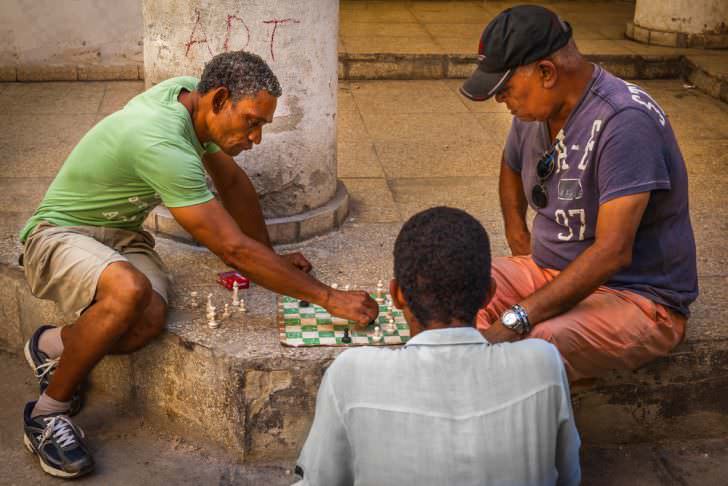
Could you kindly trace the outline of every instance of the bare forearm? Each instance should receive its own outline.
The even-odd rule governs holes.
[[[554,280],[525,299],[521,304],[526,310],[532,325],[533,325],[565,312],[570,309],[596,290],[601,285],[623,265],[619,256],[612,250],[595,244],[588,248],[566,267]]]
[[[219,251],[218,256],[227,264],[242,273],[261,286],[278,293],[309,301],[324,306],[328,303],[328,288],[306,273],[296,268],[274,252],[268,247],[257,241],[250,241],[246,244],[234,246],[230,249]]]
[[[499,182],[499,196],[506,236],[513,255],[530,253],[530,234],[526,222],[527,201],[523,192],[523,187],[520,174],[514,171],[502,160]]]
[[[271,247],[269,236],[256,190],[247,175],[241,170],[225,190],[220,190],[220,198],[225,208],[235,221],[241,230],[247,235],[266,246]]]

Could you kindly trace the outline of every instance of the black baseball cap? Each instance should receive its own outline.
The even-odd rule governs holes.
[[[478,52],[478,66],[471,76],[460,88],[461,93],[473,101],[484,101],[493,96],[508,80],[518,66],[526,65],[546,57],[566,45],[572,36],[571,26],[551,11],[538,5],[520,5],[505,10],[496,16],[486,27],[481,37]]]

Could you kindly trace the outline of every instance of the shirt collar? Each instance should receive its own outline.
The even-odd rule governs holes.
[[[454,328],[447,328],[428,330],[424,331],[407,341],[404,347],[415,346],[440,346],[464,344],[488,344],[487,340],[482,336],[480,332],[473,327],[458,327]]]

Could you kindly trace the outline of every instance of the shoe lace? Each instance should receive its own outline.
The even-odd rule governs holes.
[[[60,358],[55,358],[53,359],[47,359],[41,364],[37,366],[35,370],[35,374],[38,379],[41,379],[47,375],[52,373],[57,366],[59,362]]]
[[[39,448],[43,446],[52,436],[59,446],[63,448],[74,444],[77,442],[76,433],[76,427],[67,416],[61,415],[44,419],[46,426],[40,441]],[[79,428],[77,429],[82,436],[82,433]]]

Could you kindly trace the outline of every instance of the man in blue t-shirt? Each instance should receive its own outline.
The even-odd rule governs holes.
[[[571,27],[552,12],[540,6],[526,5],[504,10],[486,28],[481,38],[478,69],[463,85],[460,92],[478,102],[494,96],[497,102],[505,103],[514,117],[503,154],[499,190],[507,238],[513,256],[494,260],[493,275],[497,285],[496,296],[478,315],[478,325],[489,342],[511,341],[526,336],[543,338],[555,344],[562,354],[571,381],[599,376],[614,368],[635,368],[672,350],[683,338],[690,305],[698,295],[695,245],[688,209],[688,188],[685,164],[665,111],[640,87],[618,78],[582,58],[573,40]],[[528,204],[536,212],[531,232],[525,219]]]

